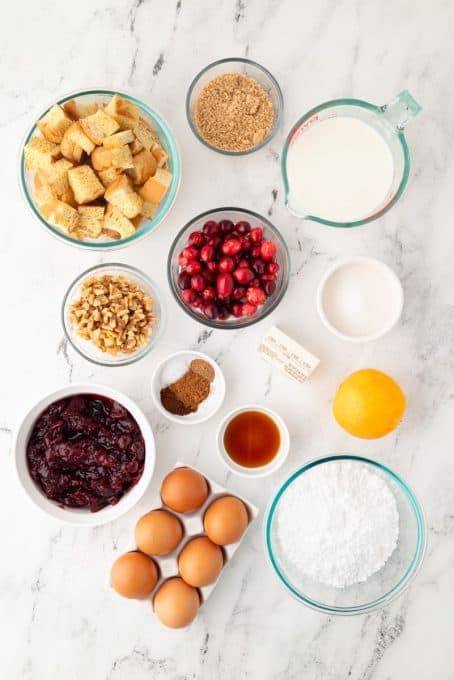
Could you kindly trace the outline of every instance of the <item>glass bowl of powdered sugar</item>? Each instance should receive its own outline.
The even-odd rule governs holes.
[[[425,551],[426,535],[423,512],[413,492],[396,473],[379,463],[369,459],[347,455],[336,455],[311,461],[295,472],[280,488],[273,499],[266,514],[264,527],[268,554],[273,568],[288,591],[306,605],[329,614],[349,615],[369,612],[387,604],[407,588],[421,565]]]

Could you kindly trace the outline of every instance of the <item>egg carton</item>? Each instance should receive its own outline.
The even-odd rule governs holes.
[[[249,518],[249,523],[240,540],[234,543],[224,546],[220,546],[224,555],[224,566],[215,582],[209,585],[198,588],[201,598],[201,607],[205,603],[221,577],[227,565],[233,557],[243,540],[251,525],[259,514],[259,509],[248,500],[236,493],[232,492],[206,476],[202,471],[195,467],[182,462],[177,462],[173,469],[184,467],[194,469],[206,479],[209,489],[208,497],[202,506],[197,510],[191,513],[178,513],[164,505],[158,492],[152,499],[149,511],[157,509],[164,509],[178,518],[183,528],[183,537],[175,550],[163,556],[151,556],[158,567],[159,574],[158,581],[150,596],[151,601],[163,582],[173,577],[179,576],[178,563],[178,556],[189,541],[200,536],[206,536],[203,525],[203,519],[206,509],[218,498],[228,495],[234,496],[243,502],[248,512]]]

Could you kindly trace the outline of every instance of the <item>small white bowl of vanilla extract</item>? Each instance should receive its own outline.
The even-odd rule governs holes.
[[[287,426],[279,415],[270,409],[257,405],[246,405],[235,409],[226,415],[217,430],[217,446],[220,457],[225,466],[234,473],[245,477],[256,478],[268,476],[281,467],[289,453],[290,438]]]

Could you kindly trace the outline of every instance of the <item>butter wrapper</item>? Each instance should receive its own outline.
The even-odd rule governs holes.
[[[301,345],[288,336],[276,327],[272,327],[268,331],[264,338],[259,343],[257,348],[262,358],[282,373],[301,383],[305,381],[312,373],[318,365],[320,360],[308,351]]]

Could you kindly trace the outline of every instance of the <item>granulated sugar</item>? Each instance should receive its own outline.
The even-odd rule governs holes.
[[[277,518],[277,531],[282,550],[293,566],[320,583],[340,588],[365,581],[383,567],[396,547],[399,531],[399,517],[395,498],[385,481],[362,464],[354,461],[334,461],[314,466],[296,479],[285,492],[279,504]]]

